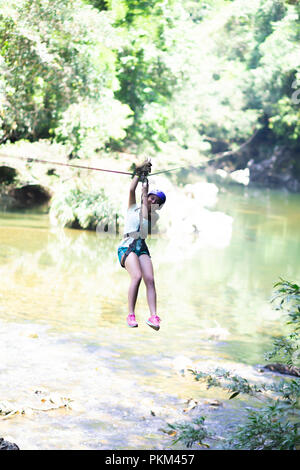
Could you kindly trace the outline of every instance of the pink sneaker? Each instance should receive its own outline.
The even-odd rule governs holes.
[[[149,319],[146,322],[148,325],[157,331],[160,329],[160,318],[156,315],[151,315]]]
[[[135,317],[135,314],[129,314],[127,317],[127,323],[129,327],[133,328],[138,327],[138,324]]]

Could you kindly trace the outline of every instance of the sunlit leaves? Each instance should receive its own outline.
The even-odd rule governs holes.
[[[117,76],[120,82],[120,89],[116,92],[116,97],[129,105],[133,112],[133,122],[127,131],[129,140],[133,141],[138,145],[148,142],[158,149],[159,143],[167,138],[168,118],[172,101],[170,101],[176,90],[177,76],[168,62],[168,57],[174,50],[175,42],[169,39],[168,32],[172,29],[175,18],[172,8],[173,1],[164,2],[156,0],[149,2],[137,2],[133,0],[125,0],[121,2],[112,2],[112,11],[119,11],[121,3],[123,7],[122,20],[118,12],[116,25],[123,32],[125,40],[122,48],[118,52]]]
[[[124,139],[126,134],[124,128],[129,127],[131,111],[129,107],[113,98],[112,94],[107,93],[103,95],[101,100],[98,104],[91,100],[82,100],[77,103],[71,104],[63,114],[57,126],[54,130],[57,141],[64,143],[78,156],[92,156],[94,151],[103,148],[105,144],[110,138],[115,139]]]
[[[173,437],[173,444],[180,442],[188,448],[193,446],[192,445],[196,443],[205,447],[209,448],[209,445],[204,443],[203,441],[208,438],[211,437],[205,425],[205,417],[201,416],[195,419],[194,419],[192,423],[176,423],[172,424],[168,423],[169,431],[164,431]]]
[[[116,213],[112,204],[101,187],[96,191],[74,184],[73,185],[65,187],[56,193],[51,205],[50,218],[62,227],[68,227],[95,230],[99,222],[105,225],[108,225],[113,222]]]
[[[108,96],[107,90],[115,89],[119,86],[114,74],[115,56],[111,49],[119,44],[118,36],[113,40],[111,21],[109,17],[78,0],[71,2],[63,0],[32,2],[25,0],[17,5],[5,16],[0,17],[0,38],[1,54],[4,59],[0,64],[3,82],[1,100],[4,113],[3,126],[6,130],[7,137],[16,138],[26,137],[33,139],[49,136],[49,129],[55,136],[55,130],[68,108],[85,99],[94,100],[94,110],[98,105],[103,109],[102,95]],[[123,135],[123,128],[111,134]],[[16,123],[15,130],[11,127],[14,120]],[[120,126],[125,125],[121,118]],[[111,118],[108,112],[107,119]]]
[[[258,126],[268,125],[275,138],[297,147],[299,140],[299,108],[292,99],[298,92],[296,81],[300,70],[299,56],[300,12],[298,2],[278,0],[191,1],[165,0],[140,1],[134,0],[73,0],[43,0],[37,1],[21,0],[14,3],[1,2],[0,29],[0,141],[51,137],[74,144],[74,152],[95,148],[87,137],[96,126],[86,124],[94,119],[92,114],[99,116],[102,131],[98,128],[99,147],[110,144],[113,139],[121,147],[133,145],[141,150],[146,146],[159,150],[168,142],[184,149],[192,148],[197,153],[210,154],[207,145],[203,152],[205,138],[218,140],[231,148],[250,137]],[[101,114],[105,106],[109,106],[106,121],[102,121]],[[77,108],[82,105],[89,114],[79,113]],[[110,112],[111,108],[120,110],[120,119],[115,119],[118,113]],[[114,92],[109,104],[107,100],[108,91]],[[74,136],[70,122],[75,115]]]
[[[246,450],[295,450],[300,441],[299,428],[297,423],[294,423],[288,420],[283,407],[279,403],[265,407],[260,410],[247,410],[247,418],[246,422],[239,426],[237,430],[233,434],[229,442],[231,448]]]

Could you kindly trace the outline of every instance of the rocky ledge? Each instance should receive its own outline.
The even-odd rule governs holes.
[[[241,147],[234,151],[227,151],[217,155],[211,160],[208,169],[216,174],[217,179],[227,183],[238,183],[246,185],[254,185],[269,188],[276,188],[280,189],[284,188],[291,192],[300,192],[300,161],[299,150],[285,145],[281,145],[274,142],[274,137],[266,128],[258,131],[246,142]]]

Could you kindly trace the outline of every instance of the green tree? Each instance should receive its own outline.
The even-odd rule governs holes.
[[[119,86],[115,76],[115,56],[111,49],[115,46],[112,24],[109,17],[79,0],[72,1],[66,0],[43,0],[35,1],[23,0],[10,6],[1,0],[0,30],[1,78],[0,100],[2,141],[26,138],[33,140],[51,135],[62,141],[68,141],[76,152],[81,147],[89,127],[98,139],[98,147],[102,147],[111,135],[121,137],[125,135],[123,130],[128,124],[127,118],[131,111],[113,98],[113,91]],[[78,103],[84,105],[88,113],[78,119],[75,115],[73,128],[67,120]],[[103,123],[115,120],[116,107],[120,116],[118,133],[115,128],[110,135],[110,126]],[[95,124],[91,116],[95,111],[100,120]],[[106,109],[103,113],[104,101]],[[88,127],[89,118],[92,121]],[[84,130],[80,132],[82,125]]]
[[[242,424],[235,429],[231,435],[227,438],[225,446],[229,448],[248,450],[296,450],[300,444],[299,419],[300,381],[299,377],[284,379],[270,383],[251,383],[246,379],[226,370],[218,368],[210,372],[190,370],[197,381],[205,381],[208,388],[215,387],[221,387],[230,393],[229,399],[233,399],[241,394],[245,394],[261,401],[263,405],[257,408],[248,408],[246,418]],[[299,350],[300,344],[299,340],[300,318],[300,288],[298,284],[281,279],[274,287],[274,295],[271,301],[275,307],[285,313],[287,325],[291,328],[290,334],[275,339],[273,350],[266,355],[267,359],[276,357],[289,366],[299,365]]]
[[[133,112],[133,120],[127,131],[127,142],[131,141],[138,145],[148,142],[158,150],[160,142],[168,140],[168,119],[170,112],[170,103],[177,87],[178,81],[178,75],[174,71],[168,60],[175,48],[176,42],[171,32],[175,28],[176,16],[174,9],[174,1],[170,0],[166,2],[160,0],[144,1],[127,0],[120,2],[110,2],[116,16],[116,25],[126,39],[122,48],[117,51],[117,76],[120,82],[120,88],[116,92],[116,96],[120,101],[129,105]]]

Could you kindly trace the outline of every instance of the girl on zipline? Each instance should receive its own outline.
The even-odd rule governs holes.
[[[135,307],[140,284],[142,277],[146,286],[148,304],[150,312],[150,316],[146,323],[155,330],[159,330],[161,321],[157,314],[156,305],[156,292],[154,278],[153,267],[149,251],[145,241],[148,234],[159,217],[156,211],[162,207],[166,200],[165,194],[159,190],[152,190],[148,193],[148,181],[146,176],[151,170],[151,165],[150,160],[136,166],[135,174],[130,185],[128,208],[124,231],[124,238],[118,248],[118,255],[121,266],[127,270],[130,276],[131,280],[128,293],[128,310],[127,323],[130,328],[139,327],[135,317]],[[142,179],[142,195],[141,206],[137,206],[135,191],[141,177]]]

